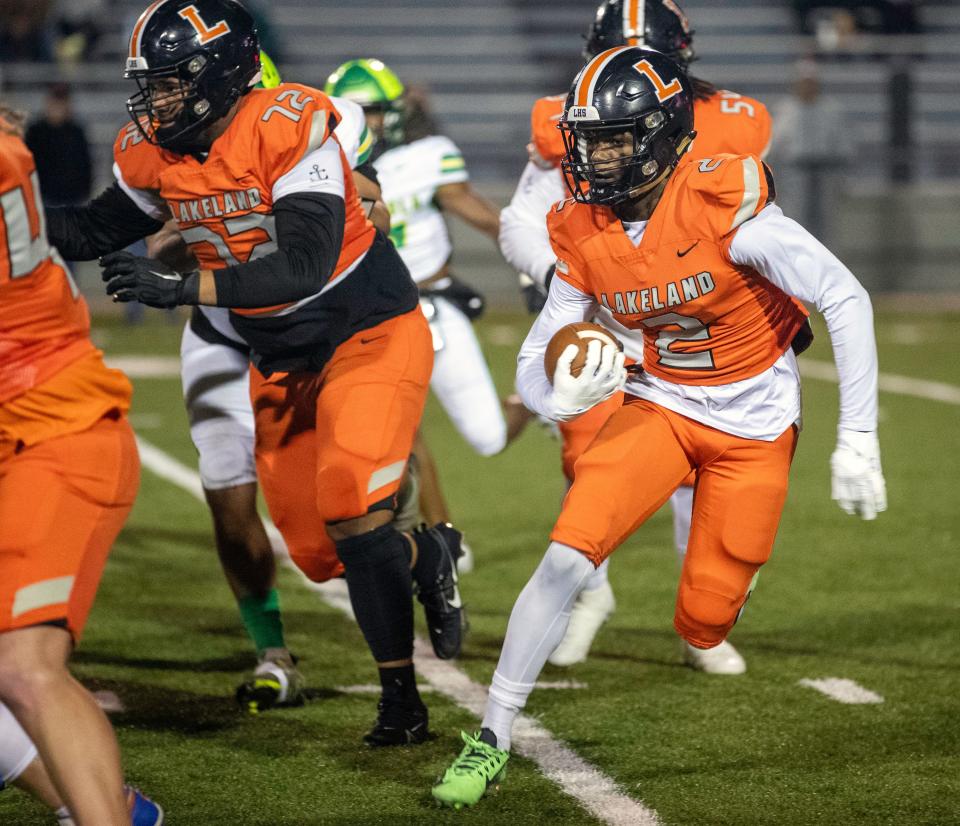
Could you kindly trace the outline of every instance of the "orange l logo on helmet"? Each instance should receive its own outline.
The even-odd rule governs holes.
[[[653,67],[648,60],[644,59],[635,64],[633,68],[650,80],[654,87],[659,101],[662,103],[682,91],[682,85],[679,79],[675,77],[669,84],[665,84],[663,80]]]
[[[226,21],[222,20],[218,22],[211,27],[207,26],[200,16],[199,12],[194,5],[190,5],[179,11],[178,14],[192,25],[198,33],[200,43],[205,44],[229,32],[230,28]]]

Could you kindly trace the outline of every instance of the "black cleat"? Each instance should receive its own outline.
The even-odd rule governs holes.
[[[428,709],[418,698],[412,701],[382,699],[378,703],[378,716],[373,728],[363,738],[365,745],[372,747],[380,747],[414,745],[422,743],[430,737],[428,726]]]
[[[419,527],[413,535],[418,547],[418,560],[412,572],[415,584],[415,592],[424,609],[430,638],[436,656],[441,659],[450,659],[459,655],[467,626],[466,613],[463,607],[458,587],[457,562],[462,554],[461,544],[462,534],[447,523],[439,523],[431,528]]]

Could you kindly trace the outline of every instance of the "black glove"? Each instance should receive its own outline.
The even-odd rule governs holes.
[[[521,293],[526,305],[527,310],[531,314],[538,314],[545,304],[547,297],[547,291],[536,282],[532,277],[525,273],[519,273],[519,284]]]
[[[135,256],[126,251],[119,251],[101,257],[99,263],[103,268],[102,279],[107,282],[106,291],[116,301],[124,302],[135,301],[157,308],[165,309],[184,304],[199,304],[199,271],[180,274],[156,259]]]

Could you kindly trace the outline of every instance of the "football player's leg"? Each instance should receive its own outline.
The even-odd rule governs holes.
[[[687,665],[699,672],[716,675],[738,675],[746,672],[746,663],[743,657],[729,641],[726,640],[715,647],[708,649],[697,648],[684,640],[682,644],[684,661]],[[694,497],[694,478],[692,473],[671,497],[670,502],[673,517],[674,539],[679,562],[681,567],[686,553],[690,530]]]
[[[317,507],[317,451],[316,414],[319,377],[312,374],[277,374],[266,380],[255,370],[250,371],[250,390],[255,413],[257,473],[272,520],[282,536],[292,561],[313,582],[323,582],[342,574],[343,570],[332,541],[327,534],[324,520]]]
[[[420,474],[421,487],[420,492],[420,507],[426,521],[431,524],[451,521],[449,510],[440,482],[439,474],[435,460],[422,431],[418,429],[413,445],[412,452],[416,459]]]
[[[420,310],[389,320],[341,344],[325,371],[317,403],[318,505],[340,557],[356,617],[379,670],[383,690],[378,721],[364,741],[373,746],[422,742],[427,734],[427,714],[416,688],[412,662],[413,644],[412,583],[417,582],[419,599],[424,603],[435,651],[441,656],[453,656],[460,650],[462,613],[454,570],[459,534],[444,525],[406,537],[392,524],[397,494],[426,398],[433,355],[429,331]]]
[[[48,806],[57,816],[60,824],[73,823],[70,814],[29,737],[6,706],[0,702],[0,788],[12,785],[21,788]]]
[[[481,730],[475,736],[464,735],[467,745],[431,792],[435,798],[450,806],[477,803],[490,781],[502,772],[509,752],[513,722],[522,709],[550,652],[563,637],[576,597],[597,568],[622,541],[664,503],[681,479],[691,470],[689,460],[675,438],[668,419],[647,402],[633,402],[619,409],[580,459],[575,480],[565,500],[546,554],[514,605],[498,664],[492,681]]]
[[[509,726],[526,699],[555,642],[563,636],[575,597],[588,581],[594,570],[631,534],[663,504],[690,468],[690,461],[675,438],[669,422],[653,404],[635,401],[618,410],[578,462],[577,474],[551,536],[552,543],[543,564],[516,602],[491,689],[486,720],[495,724],[498,743],[509,742]],[[574,549],[591,565],[585,566],[575,559],[570,549]]]
[[[722,643],[742,611],[757,573],[770,556],[787,492],[789,470],[796,442],[796,429],[791,427],[774,442],[741,439],[704,428],[704,439],[715,441],[716,457],[703,462],[699,469],[689,544],[683,566],[677,598],[674,625],[679,634],[693,647],[709,649]]]
[[[249,360],[246,353],[227,343],[212,343],[200,338],[189,324],[185,327],[181,347],[181,369],[184,397],[191,428],[191,436],[199,455],[199,470],[212,519],[218,556],[229,585],[237,601],[243,623],[259,654],[269,649],[286,649],[278,594],[275,587],[276,573],[273,549],[257,510],[256,469],[254,455],[254,422],[249,393]]]
[[[508,427],[497,392],[471,322],[463,313],[446,299],[434,298],[437,311],[432,321],[443,342],[443,347],[435,353],[433,371],[430,386],[458,431],[477,453],[483,456],[492,456],[503,450],[507,443]]]
[[[609,560],[605,560],[585,584],[574,605],[564,638],[549,657],[550,664],[561,666],[568,666],[585,660],[596,635],[615,610],[616,602],[608,576]],[[612,414],[623,405],[624,393],[618,392],[609,399],[594,407],[573,421],[561,424],[563,471],[569,482],[573,482],[576,461],[587,448]]]
[[[23,450],[0,467],[0,699],[7,705],[33,741],[60,794],[80,822],[115,824],[129,822],[123,797],[117,744],[107,719],[86,690],[67,671],[66,662],[89,614],[107,555],[131,507],[139,481],[139,466],[133,433],[126,421],[105,418],[84,432],[60,437]],[[32,501],[34,508],[25,511],[23,501]]]

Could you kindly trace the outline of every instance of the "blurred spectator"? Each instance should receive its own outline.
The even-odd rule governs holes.
[[[42,196],[47,205],[70,205],[84,203],[90,198],[92,183],[92,168],[90,151],[84,128],[74,119],[69,88],[66,84],[54,84],[48,90],[43,114],[28,125],[25,140],[35,158]]]
[[[52,60],[51,35],[46,23],[50,6],[49,0],[37,0],[30,2],[23,0],[0,0],[0,62],[48,62]]]
[[[58,38],[55,49],[58,61],[72,63],[91,58],[103,34],[102,23],[108,11],[106,0],[60,0],[53,15],[54,20],[53,24]]]
[[[806,59],[798,65],[797,78],[791,95],[774,108],[773,127],[769,159],[775,174],[777,202],[787,215],[797,220],[826,245],[830,244],[830,227],[837,215],[844,188],[845,171],[855,151],[843,108],[836,100],[822,94],[816,62]]]
[[[919,31],[917,12],[919,0],[792,0],[801,30],[808,34],[818,33],[826,20],[837,19],[836,11],[849,16],[850,23],[855,30],[892,34],[915,33]]]

